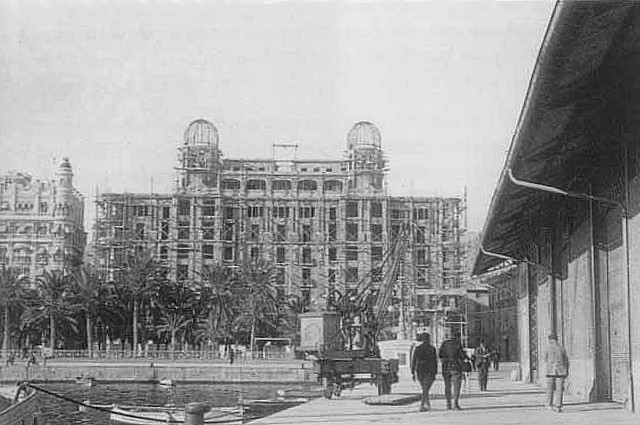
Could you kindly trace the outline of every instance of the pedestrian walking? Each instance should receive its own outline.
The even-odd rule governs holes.
[[[439,355],[442,365],[442,375],[444,380],[445,392],[445,396],[448,410],[454,409],[461,410],[459,403],[462,377],[462,364],[467,357],[461,345],[459,337],[452,338],[449,330],[449,335],[442,343],[439,350]],[[453,397],[453,407],[452,404],[452,395]]]
[[[430,334],[425,332],[418,335],[417,340],[423,342],[413,350],[413,354],[411,360],[411,371],[413,380],[419,382],[422,390],[420,409],[421,412],[429,411],[431,407],[429,397],[429,391],[435,379],[437,372],[437,358],[436,349],[431,344]]]
[[[499,371],[500,353],[500,347],[498,347],[492,354],[492,359],[494,371]]]
[[[544,354],[544,358],[546,365],[547,389],[547,405],[548,409],[553,410],[559,413],[562,412],[563,404],[563,398],[564,384],[569,371],[569,361],[565,350],[558,342],[557,336],[551,332],[548,337],[548,345],[545,350]]]
[[[487,391],[488,376],[490,363],[490,354],[489,350],[485,346],[483,340],[480,340],[480,343],[476,350],[476,359],[477,363],[476,365],[478,372],[478,379],[480,391],[484,392]]]

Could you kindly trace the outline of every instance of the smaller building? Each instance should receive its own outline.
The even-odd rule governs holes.
[[[501,361],[517,361],[519,348],[517,304],[518,296],[517,290],[518,286],[519,272],[517,266],[509,265],[484,275],[478,279],[479,286],[487,289],[488,301],[486,305],[478,304],[474,310],[469,309],[468,317],[470,330],[470,343],[476,346],[480,338],[484,339],[485,345],[493,350],[498,350]]]
[[[55,180],[37,179],[27,173],[14,171],[0,176],[0,266],[15,268],[22,271],[24,275],[33,279],[45,270],[68,269],[76,266],[82,262],[86,240],[86,235],[83,224],[84,216],[84,198],[73,185],[73,171],[68,159],[64,158],[58,167]]]

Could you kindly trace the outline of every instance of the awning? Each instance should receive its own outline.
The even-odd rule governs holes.
[[[621,142],[602,136],[615,122],[625,92],[621,87],[629,81],[620,77],[626,63],[640,44],[640,3],[618,1],[592,1],[584,2],[560,1],[556,6],[542,44],[504,167],[492,198],[488,215],[482,233],[481,248],[475,260],[473,274],[478,275],[504,262],[506,256],[518,261],[531,260],[526,247],[534,233],[547,226],[549,232],[553,232],[554,220],[562,196],[518,186],[510,181],[508,170],[518,179],[560,188],[571,191],[586,184],[599,173],[607,172],[614,165],[602,163],[603,153],[619,148],[614,144]],[[638,73],[636,66],[629,70]]]

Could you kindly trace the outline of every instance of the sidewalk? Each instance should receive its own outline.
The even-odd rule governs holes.
[[[567,398],[563,413],[557,413],[544,409],[545,399],[544,389],[536,386],[512,381],[500,375],[488,381],[489,392],[479,393],[477,380],[473,374],[470,383],[470,388],[463,391],[461,399],[462,411],[447,411],[444,396],[444,385],[441,379],[437,380],[431,390],[431,399],[432,411],[423,413],[419,412],[419,401],[400,406],[368,405],[362,401],[377,394],[375,386],[363,384],[352,391],[345,391],[340,398],[332,400],[318,399],[253,422],[259,424],[292,424],[307,423],[330,424],[410,424],[423,422],[431,424],[540,424],[619,425],[640,424],[640,416],[623,410],[621,406],[613,403],[598,403],[592,404],[576,403]],[[403,371],[398,384],[394,385],[393,390],[394,394],[418,394],[420,390],[419,385],[412,381],[408,372]]]

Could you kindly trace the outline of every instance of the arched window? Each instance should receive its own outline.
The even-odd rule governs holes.
[[[314,180],[303,180],[298,183],[298,186],[299,190],[306,190],[313,191],[317,190],[317,182]]]
[[[326,180],[323,185],[324,191],[333,192],[341,192],[343,188],[343,185],[341,181],[337,180]]]
[[[231,179],[225,179],[221,181],[222,186],[222,190],[239,190],[241,186],[240,182],[239,180]]]
[[[247,190],[265,190],[266,188],[266,181],[264,180],[257,179],[253,180],[248,180],[246,184]]]
[[[291,190],[292,185],[290,180],[274,180],[272,183],[272,189],[275,190],[284,191]]]

